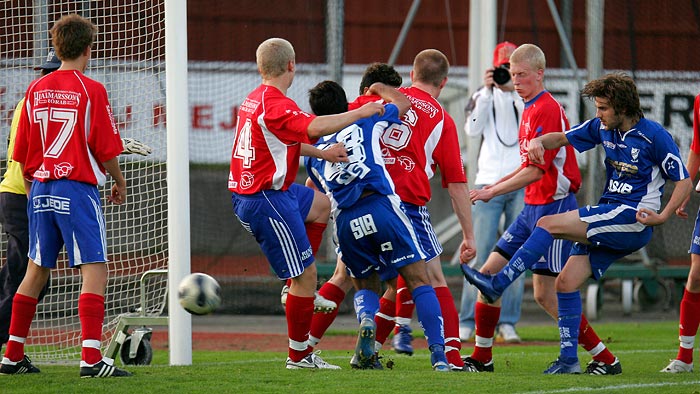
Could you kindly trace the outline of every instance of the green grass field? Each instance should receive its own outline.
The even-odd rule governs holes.
[[[580,375],[546,376],[541,373],[558,354],[558,346],[554,341],[558,332],[554,325],[520,327],[519,332],[525,341],[549,342],[549,345],[536,345],[496,346],[494,350],[496,372],[491,374],[457,373],[437,373],[430,370],[428,350],[420,350],[413,357],[395,355],[391,350],[384,352],[384,360],[393,360],[394,368],[380,371],[370,370],[353,370],[347,367],[351,351],[325,351],[321,354],[326,360],[344,367],[342,371],[325,371],[285,370],[284,365],[286,354],[275,352],[240,352],[194,351],[193,365],[185,367],[169,367],[167,351],[156,351],[152,365],[127,368],[136,375],[130,378],[79,379],[76,365],[39,365],[43,373],[32,375],[0,376],[0,393],[90,393],[94,392],[117,393],[395,393],[497,393],[501,394],[524,393],[700,393],[700,373],[664,374],[658,372],[677,353],[677,322],[666,321],[657,323],[617,323],[595,324],[595,328],[610,348],[622,360],[623,374],[615,376],[596,376]],[[579,351],[582,367],[590,360],[590,355]],[[464,356],[470,353],[472,344],[465,344]],[[340,334],[337,330],[328,335]]]

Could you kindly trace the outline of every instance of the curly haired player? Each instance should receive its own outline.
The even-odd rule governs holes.
[[[501,271],[491,277],[462,265],[466,278],[488,297],[497,298],[510,283],[539,261],[556,240],[564,239],[575,242],[566,264],[556,280],[560,342],[560,355],[543,373],[548,374],[581,373],[577,350],[582,311],[581,297],[578,288],[591,278],[599,280],[613,262],[645,246],[650,240],[654,226],[664,223],[681,205],[692,189],[692,184],[671,134],[658,123],[644,118],[635,84],[632,78],[624,74],[614,73],[589,82],[582,90],[582,95],[595,99],[596,117],[566,131],[546,133],[531,140],[528,149],[528,159],[534,163],[542,163],[546,154],[569,145],[582,152],[601,144],[605,152],[606,187],[597,205],[584,207],[540,218],[531,234]],[[620,361],[616,359],[612,363],[593,361],[588,365],[586,373],[600,375],[621,373]],[[665,207],[661,211],[661,199],[666,180],[674,181],[675,187]]]

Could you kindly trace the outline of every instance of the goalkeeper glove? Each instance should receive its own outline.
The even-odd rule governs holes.
[[[124,149],[122,154],[137,154],[143,156],[148,156],[152,151],[151,147],[135,139],[131,138],[122,138],[122,141]]]

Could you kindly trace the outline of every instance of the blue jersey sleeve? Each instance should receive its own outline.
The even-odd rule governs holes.
[[[595,147],[602,142],[600,135],[601,124],[600,119],[595,118],[575,126],[569,130],[565,132],[565,134],[570,144],[579,152],[584,152]]]
[[[375,123],[381,121],[386,121],[390,123],[401,123],[399,116],[399,109],[395,104],[389,103],[384,105],[385,109],[384,114],[380,116],[375,115],[373,119]]]
[[[652,151],[653,159],[662,171],[664,179],[669,179],[675,182],[688,178],[689,174],[681,158],[679,149],[669,132],[659,125],[660,130],[657,134],[652,145]]]

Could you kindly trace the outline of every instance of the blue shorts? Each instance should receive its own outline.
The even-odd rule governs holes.
[[[597,280],[601,278],[610,265],[615,261],[638,250],[646,245],[651,239],[653,229],[638,222],[636,218],[637,210],[631,206],[616,204],[601,204],[596,206],[588,206],[579,208],[579,215],[582,221],[588,223],[587,236],[590,245],[586,245],[577,243],[572,249],[571,255],[589,255],[593,278]]]
[[[700,255],[700,208],[697,215],[693,232],[691,240],[691,245],[688,253],[696,254]]]
[[[342,210],[338,210],[335,221],[336,231],[342,252],[342,258],[351,276],[357,278],[366,278],[378,270],[383,281],[396,277],[392,273],[402,267],[424,259],[425,255],[422,250],[415,229],[402,207],[402,203],[397,195],[386,196],[378,194],[371,194],[359,200],[351,207]]]
[[[426,207],[403,202],[404,208],[416,231],[421,247],[425,254],[425,261],[427,262],[439,256],[443,251],[442,245],[439,243],[438,238],[432,226],[430,219],[430,215]]]
[[[301,185],[292,184],[287,191],[271,190],[262,191],[251,195],[232,194],[233,209],[243,227],[254,236],[274,271],[281,280],[296,277],[302,274],[305,268],[314,263],[314,258],[304,223],[313,202],[314,190]]]
[[[506,258],[510,259],[529,237],[532,233],[538,220],[544,216],[566,212],[577,208],[577,203],[574,194],[570,193],[567,197],[549,204],[541,205],[534,205],[526,204],[523,210],[508,228],[497,242],[496,248],[504,253]],[[545,275],[556,275],[561,271],[569,256],[572,244],[571,240],[555,239],[551,247],[548,249],[547,254],[531,267],[532,272]]]
[[[37,264],[45,268],[55,268],[60,250],[65,245],[70,267],[76,267],[82,264],[107,262],[107,246],[105,224],[99,192],[95,185],[64,179],[45,182],[33,181],[27,208],[29,220],[29,257]]]

